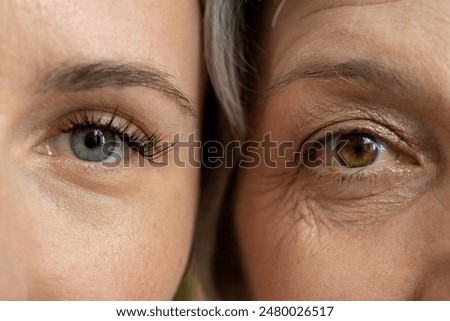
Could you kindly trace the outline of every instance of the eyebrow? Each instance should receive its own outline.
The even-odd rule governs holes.
[[[420,81],[410,73],[406,71],[401,72],[393,68],[371,60],[349,60],[345,62],[339,62],[337,63],[326,60],[320,60],[303,63],[291,70],[275,78],[274,84],[266,90],[266,95],[270,96],[274,90],[288,85],[294,82],[306,79],[339,80],[343,81],[347,83],[362,86],[369,89],[374,89],[385,90],[402,96],[407,95],[411,96],[424,91],[422,87],[419,85]]]
[[[66,63],[57,66],[45,72],[41,78],[37,90],[38,93],[44,93],[58,91],[81,91],[99,89],[109,87],[144,87],[153,89],[161,92],[168,97],[175,100],[178,106],[190,115],[195,115],[194,109],[187,95],[177,86],[172,82],[174,77],[161,69],[142,64],[130,64],[107,61],[101,61],[103,62],[70,64]]]

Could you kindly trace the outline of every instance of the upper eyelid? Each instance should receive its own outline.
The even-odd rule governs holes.
[[[325,133],[330,132],[334,135],[338,134],[342,135],[365,131],[367,133],[379,137],[387,134],[391,137],[395,135],[397,137],[401,139],[401,137],[398,137],[396,133],[390,129],[388,129],[383,125],[373,121],[365,119],[352,119],[350,120],[339,121],[328,124],[315,132],[302,141],[301,146],[302,146],[308,142],[316,142],[324,138]],[[372,128],[361,126],[367,123],[372,123]],[[380,128],[384,128],[384,130],[380,130]],[[411,146],[408,144],[409,148]]]
[[[419,150],[430,159],[436,159],[437,148],[429,143],[433,141],[433,131],[423,122],[423,118],[409,112],[403,105],[407,106],[420,103],[416,101],[410,101],[406,99],[388,100],[384,98],[369,96],[360,91],[351,92],[338,90],[332,86],[330,88],[319,85],[311,88],[305,87],[299,88],[306,93],[299,96],[298,87],[292,86],[283,93],[272,98],[266,103],[265,107],[268,111],[282,103],[285,105],[292,101],[290,109],[294,110],[292,117],[295,122],[291,132],[292,138],[296,140],[300,137],[304,140],[307,132],[314,132],[318,128],[346,120],[355,119],[365,119],[373,121],[388,127],[406,142],[413,149]]]
[[[385,126],[366,119],[351,119],[353,120],[338,122],[330,125],[317,131],[304,140],[300,145],[298,151],[302,155],[301,153],[307,144],[317,142],[324,138],[325,132],[334,130],[333,135],[339,134],[337,135],[347,134],[352,132],[365,133],[374,136],[374,138],[379,139],[386,143],[390,148],[397,149],[404,153],[411,158],[415,160],[420,164],[423,164],[423,159],[416,153],[414,148],[406,142],[393,131]],[[367,126],[362,126],[364,124]],[[371,123],[373,124],[366,124]]]
[[[145,157],[148,161],[153,162],[158,157],[170,151],[174,143],[172,142],[165,142],[162,136],[156,130],[149,133],[144,132],[140,127],[133,123],[133,119],[120,116],[114,111],[113,113],[94,110],[81,110],[79,111],[74,111],[59,118],[54,125],[58,127],[59,134],[63,133],[67,134],[80,127],[104,127],[112,131],[130,147],[137,147],[140,154]],[[50,137],[46,139],[52,139]]]
[[[417,124],[417,120],[410,119],[391,107],[377,104],[353,97],[349,97],[345,98],[325,95],[311,101],[307,101],[297,108],[303,111],[304,126],[295,126],[292,132],[293,137],[297,137],[300,132],[305,132],[305,128],[309,128],[310,134],[303,139],[306,140],[316,132],[320,132],[320,128],[325,128],[346,121],[368,121],[389,129],[399,137],[413,149],[417,149],[429,147],[427,143],[430,141],[431,134]]]
[[[121,130],[137,130],[146,136],[151,136],[153,131],[149,133],[136,123],[133,118],[121,115],[117,110],[110,112],[92,109],[84,109],[80,110],[76,110],[60,117],[52,124],[62,132],[66,132],[72,128],[74,124],[84,123],[87,119],[92,125],[111,126]]]

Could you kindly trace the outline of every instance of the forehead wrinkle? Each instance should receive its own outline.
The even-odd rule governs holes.
[[[404,1],[402,0],[375,0],[371,1],[357,0],[350,0],[346,1],[292,1],[291,3],[292,7],[284,9],[285,14],[294,13],[296,7],[300,6],[306,9],[306,13],[298,18],[303,19],[316,14],[320,13],[324,11],[335,9],[339,9],[355,7],[364,7],[384,5],[390,3],[396,3]],[[328,5],[317,8],[317,4],[323,4],[328,2]],[[283,16],[283,11],[280,15]]]
[[[347,41],[349,42],[357,40],[361,41],[365,39],[366,35],[362,36],[359,32],[357,25],[361,22],[357,20],[360,15],[352,13],[352,17],[346,16],[339,19],[346,19],[346,22],[335,26],[331,25],[335,19],[323,18],[314,18],[308,17],[318,13],[333,9],[340,9],[358,7],[380,6],[389,3],[398,3],[403,0],[379,1],[357,1],[351,0],[349,1],[291,1],[286,4],[282,11],[278,20],[276,28],[268,28],[268,20],[266,16],[263,32],[269,35],[261,40],[261,46],[271,48],[264,53],[265,56],[276,56],[281,54],[285,57],[286,51],[288,53],[300,43],[300,39],[307,38],[308,44],[319,46],[314,50],[325,49],[322,47],[332,45],[342,41]],[[278,65],[283,64],[285,59],[278,59],[278,63],[272,66],[271,70],[277,69]],[[272,6],[266,13],[274,10],[277,6]],[[315,27],[311,30],[308,26],[311,22]],[[348,14],[348,10],[344,10],[339,14]],[[327,3],[327,6],[321,8],[319,6]],[[324,44],[324,36],[328,38]],[[329,14],[328,17],[336,17]],[[284,45],[280,48],[280,43]],[[309,38],[312,33],[314,36]],[[373,11],[367,10],[369,13]]]
[[[272,33],[270,41],[265,43],[266,50],[265,57],[269,62],[261,72],[264,76],[263,91],[280,85],[280,72],[286,72],[303,63],[307,65],[313,61],[326,60],[334,57],[334,63],[340,63],[338,68],[334,68],[325,73],[316,73],[314,78],[318,79],[320,74],[326,78],[333,73],[344,83],[357,84],[357,79],[347,67],[347,62],[354,60],[378,62],[379,65],[387,67],[393,71],[389,77],[401,86],[395,86],[402,92],[410,87],[420,88],[420,90],[407,90],[413,98],[421,95],[421,101],[430,100],[434,102],[445,93],[446,82],[439,78],[449,68],[447,64],[442,64],[442,60],[432,55],[426,55],[419,61],[417,57],[417,51],[421,44],[420,39],[425,36],[428,30],[421,30],[422,24],[418,25],[412,24],[413,20],[407,20],[408,24],[405,28],[408,32],[406,36],[417,35],[416,28],[420,33],[415,39],[416,43],[401,43],[403,47],[394,41],[395,37],[387,39],[381,36],[385,30],[374,29],[373,33],[368,30],[358,28],[358,23],[351,28],[332,24],[324,25],[318,20],[313,22],[319,27],[313,28],[309,31],[307,27],[297,28],[286,25],[293,23],[290,16],[282,28],[298,31],[287,33]],[[430,36],[436,36],[435,40],[438,45],[433,47],[446,56],[444,45],[440,46],[443,42],[439,40],[443,33],[434,34],[429,32]],[[364,80],[368,78],[374,79],[378,72],[366,72],[361,69],[363,77],[358,77]],[[439,72],[427,67],[431,64],[439,66]],[[398,16],[391,16],[391,12],[386,12],[389,16],[391,23]],[[387,82],[377,82],[380,87],[386,87]],[[291,7],[287,14],[295,15]],[[409,79],[409,85],[404,81],[395,80]],[[366,86],[374,81],[365,81]],[[425,9],[432,9],[427,5]],[[309,76],[307,71],[304,76]],[[401,13],[400,9],[395,12]]]

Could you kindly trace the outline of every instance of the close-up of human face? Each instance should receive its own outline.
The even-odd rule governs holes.
[[[198,197],[199,169],[192,166],[175,166],[172,146],[176,146],[174,136],[183,141],[191,134],[199,134],[200,117],[205,78],[202,56],[201,31],[201,10],[199,1],[82,1],[0,1],[0,148],[1,154],[0,203],[0,300],[131,300],[172,299],[185,269],[189,254]],[[187,150],[180,150],[177,156],[183,159],[187,158]],[[166,166],[153,166],[162,160],[166,161]]]
[[[267,132],[276,143],[293,142],[293,148],[284,153],[270,153],[277,166],[268,166],[264,162],[252,169],[241,169],[236,192],[235,224],[247,288],[252,299],[311,300],[434,300],[450,299],[450,220],[449,216],[450,174],[450,125],[450,1],[312,1],[287,1],[269,1],[262,16],[263,22],[258,36],[262,54],[258,62],[258,93],[254,95],[249,111],[251,139],[260,140]],[[281,166],[286,159],[297,159],[296,166]]]

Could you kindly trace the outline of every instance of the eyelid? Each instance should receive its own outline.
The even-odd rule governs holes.
[[[101,164],[107,167],[112,167],[118,164],[117,162],[123,161],[129,158],[132,155],[129,155],[129,148],[125,144],[113,149],[115,153],[101,161],[88,161],[77,158],[70,146],[70,133],[62,133],[44,141],[43,144],[46,149],[46,153],[43,149],[40,153],[46,154],[50,156],[68,156],[81,162],[87,162],[93,164]],[[116,135],[115,139],[120,141],[120,137]]]
[[[83,110],[77,110],[63,116],[56,120],[53,126],[58,129],[61,133],[65,133],[69,132],[80,124],[87,125],[112,127],[124,131],[138,130],[140,132],[144,135],[148,135],[145,131],[135,124],[133,118],[119,115],[115,109],[112,113],[109,112],[87,109]]]
[[[315,131],[319,128],[324,128],[341,122],[354,121],[369,121],[389,129],[408,145],[410,150],[417,156],[420,163],[424,164],[438,159],[440,152],[437,140],[433,132],[429,127],[429,123],[424,122],[424,118],[406,110],[404,107],[418,102],[399,100],[387,100],[383,97],[368,97],[359,92],[351,93],[328,92],[316,87],[314,91],[306,90],[306,94],[298,102],[298,92],[290,94],[297,99],[293,103],[295,114],[301,111],[301,115],[294,115],[296,120],[292,129],[292,137],[306,138],[302,134]],[[293,99],[289,95],[286,99]]]
[[[172,142],[163,142],[161,135],[154,131],[147,133],[139,126],[135,124],[133,119],[128,117],[119,115],[115,110],[113,113],[97,110],[86,109],[84,110],[76,110],[57,119],[49,128],[49,135],[45,138],[43,143],[36,149],[42,154],[53,155],[50,142],[60,135],[70,133],[80,127],[103,127],[122,138],[124,143],[135,149],[148,161],[154,164],[156,159],[162,155],[170,151],[173,144]]]
[[[389,147],[404,154],[408,162],[417,165],[421,165],[421,158],[418,156],[413,147],[400,137],[393,131],[385,126],[373,121],[370,121],[366,119],[354,119],[346,121],[340,121],[329,125],[317,131],[303,140],[299,147],[299,154],[307,143],[318,142],[324,139],[326,132],[331,132],[335,135],[344,135],[354,133],[361,133],[368,134],[382,141]]]

